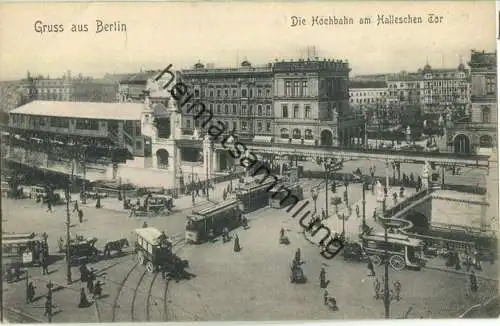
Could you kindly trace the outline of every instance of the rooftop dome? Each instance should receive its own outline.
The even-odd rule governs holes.
[[[246,60],[242,62],[241,65],[243,67],[251,67],[251,63],[248,61]]]
[[[194,67],[196,69],[203,69],[204,67],[204,65],[200,62],[199,62],[195,64]]]
[[[465,70],[465,67],[463,63],[460,63],[458,67],[458,70],[461,71]]]
[[[431,70],[431,66],[427,63],[424,67],[424,71],[430,71]]]

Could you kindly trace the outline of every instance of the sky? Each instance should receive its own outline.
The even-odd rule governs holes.
[[[136,72],[142,69],[161,69],[172,63],[175,69],[189,68],[197,62],[212,63],[217,67],[234,67],[246,58],[253,64],[264,64],[278,60],[304,58],[306,46],[315,46],[319,58],[347,59],[352,69],[351,75],[395,72],[403,70],[413,71],[429,62],[432,67],[455,67],[462,61],[466,63],[472,49],[492,51],[496,45],[495,1],[417,2],[322,2],[278,3],[258,1],[233,3],[86,3],[0,4],[0,80],[12,80],[25,77],[28,70],[33,73],[59,77],[68,70],[75,74],[98,76],[108,73]],[[421,16],[423,24],[376,25],[376,15]],[[353,17],[355,25],[312,26],[313,16]],[[116,21],[126,24],[127,32],[96,32],[96,19],[109,23]],[[65,31],[58,33],[36,33],[34,23],[39,20],[46,24],[62,24]],[[88,32],[70,32],[71,24],[88,24]],[[432,24],[427,22],[428,14],[443,16],[442,24]],[[292,16],[305,18],[307,25],[291,27]],[[372,17],[372,25],[359,25],[360,17]]]

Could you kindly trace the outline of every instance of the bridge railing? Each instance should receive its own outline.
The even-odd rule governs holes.
[[[417,202],[418,201],[424,198],[429,195],[429,199],[430,198],[430,194],[434,191],[431,189],[427,189],[416,193],[386,210],[384,213],[384,217],[387,218],[392,217],[398,213],[406,209]]]

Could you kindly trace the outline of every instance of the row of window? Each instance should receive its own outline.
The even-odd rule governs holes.
[[[238,89],[234,88],[230,89],[218,89],[208,88],[205,92],[206,96],[211,98],[216,97],[218,98],[227,97],[239,98],[240,97]],[[271,97],[271,89],[269,88],[263,89],[258,87],[255,93],[257,97],[261,98],[262,97]],[[241,89],[241,97],[250,97],[250,98],[254,97],[254,89]],[[200,96],[200,90],[195,88],[194,93],[194,97],[199,98]]]
[[[293,105],[292,115],[289,114],[288,104],[282,104],[282,117],[284,118],[305,119],[311,119],[311,109],[310,105],[305,105],[304,108],[304,112],[303,117],[301,114],[300,107],[297,103]]]
[[[296,128],[292,130],[292,134],[290,138],[289,130],[287,128],[283,128],[281,129],[280,130],[280,137],[283,138],[287,139],[291,138],[296,139],[301,139],[303,138],[307,140],[313,140],[314,138],[313,133],[311,129],[306,129],[302,138],[301,130]]]
[[[358,92],[350,93],[350,97],[357,96],[383,96],[387,95],[387,92],[383,92],[381,91],[379,92]]]
[[[387,99],[383,98],[369,98],[359,99],[359,98],[355,100],[356,99],[351,98],[350,101],[350,103],[359,103],[357,104],[366,103],[381,103],[385,101]]]
[[[289,80],[285,81],[285,96],[288,97],[305,97],[309,96],[307,81],[303,80]]]
[[[266,122],[256,121],[256,131],[261,132],[265,131],[268,132],[272,132],[272,126],[271,122]],[[252,121],[240,121],[241,131],[249,131],[253,130],[253,126],[254,126]],[[226,120],[227,121],[223,121],[226,130],[231,130],[238,131],[238,122],[233,120],[230,127],[230,122]],[[199,129],[201,124],[199,119],[194,119],[194,127]],[[192,127],[191,120],[187,118],[186,123],[186,128],[191,129]],[[265,130],[263,129],[265,125]],[[232,129],[229,128],[232,127]]]
[[[227,114],[238,115],[238,104],[231,104],[233,105],[226,104],[223,106],[220,104],[215,105],[216,110],[214,112],[214,104],[210,102],[209,107],[209,111],[213,113],[220,114]],[[270,103],[264,107],[263,105],[257,105],[257,109],[255,113],[258,116],[272,116],[272,109]],[[253,109],[253,105],[241,105],[240,115],[253,115],[254,113]]]

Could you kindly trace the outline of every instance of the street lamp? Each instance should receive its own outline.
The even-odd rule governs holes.
[[[317,205],[318,193],[314,190],[316,189],[312,189],[311,192],[312,198],[314,202],[314,214],[312,215],[316,215],[317,211]]]
[[[65,192],[66,204],[66,253],[67,275],[67,283],[69,286],[72,282],[71,263],[70,255],[71,257],[70,248],[70,214],[70,198],[71,200],[70,191],[71,183],[68,183],[68,184],[67,188]]]

